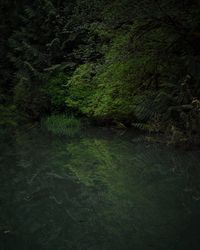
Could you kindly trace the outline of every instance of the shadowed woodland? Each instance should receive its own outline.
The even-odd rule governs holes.
[[[135,127],[151,132],[158,132],[170,136],[171,141],[185,142],[199,137],[200,107],[200,2],[196,0],[153,0],[127,1],[88,0],[66,1],[42,0],[31,1],[27,0],[15,1],[6,0],[1,2],[1,16],[0,31],[1,35],[0,48],[0,101],[1,127],[32,122],[51,115],[65,114],[88,119],[98,124],[108,125],[112,124],[121,127]]]
[[[200,156],[199,152],[200,138],[200,0],[18,0],[0,0],[0,180],[0,250],[199,250],[200,242],[200,180]]]

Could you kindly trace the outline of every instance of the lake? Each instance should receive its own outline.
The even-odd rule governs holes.
[[[2,139],[0,145],[1,154],[0,159],[0,250],[151,250],[200,250],[200,155],[198,150],[188,151],[158,144],[148,143],[143,140],[143,136],[133,131],[123,133],[109,129],[101,128],[88,128],[73,134],[59,136],[40,128],[33,128],[28,130],[18,131],[13,135],[5,135]]]

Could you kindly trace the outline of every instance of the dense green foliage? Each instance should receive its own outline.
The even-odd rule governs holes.
[[[152,1],[148,0],[132,1],[81,0],[71,1],[37,0],[32,2],[28,0],[22,0],[15,3],[8,0],[2,3],[1,14],[2,18],[0,28],[2,36],[0,47],[1,66],[0,71],[2,76],[0,80],[0,114],[6,121],[17,117],[18,121],[33,120],[38,120],[47,114],[68,112],[87,117],[105,123],[110,123],[130,125],[150,131],[169,133],[173,140],[184,140],[200,132],[200,38],[200,4],[198,0],[169,1],[165,0]],[[18,110],[13,118],[13,109]]]

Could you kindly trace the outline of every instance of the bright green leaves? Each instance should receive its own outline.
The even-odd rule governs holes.
[[[93,96],[95,91],[95,86],[93,82],[93,76],[95,73],[95,65],[91,64],[86,64],[79,66],[75,71],[73,75],[69,81],[67,85],[69,95],[66,100],[66,102],[67,106],[79,111],[85,114],[89,114],[90,113],[92,109],[91,105]]]

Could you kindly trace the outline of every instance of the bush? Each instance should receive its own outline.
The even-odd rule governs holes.
[[[45,86],[45,90],[47,94],[49,97],[51,105],[51,111],[62,111],[66,109],[65,100],[65,99],[67,95],[67,88],[66,86],[68,82],[69,77],[65,74],[61,72],[51,77],[48,81],[47,85]]]

